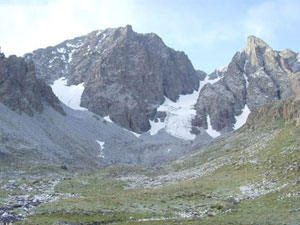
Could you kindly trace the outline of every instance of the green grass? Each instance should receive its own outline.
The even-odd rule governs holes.
[[[63,199],[45,204],[37,208],[34,215],[19,224],[52,224],[58,221],[64,221],[88,223],[96,222],[100,224],[224,224],[291,224],[296,225],[300,224],[300,198],[285,198],[286,194],[300,192],[300,184],[294,185],[295,181],[300,180],[300,172],[297,168],[300,163],[300,128],[292,125],[283,127],[278,131],[270,131],[266,133],[259,131],[250,132],[246,131],[212,145],[208,150],[194,154],[190,157],[170,163],[163,168],[153,169],[133,167],[114,166],[99,172],[85,172],[61,181],[55,188],[55,193],[72,193],[80,197]],[[117,178],[132,174],[145,176],[155,179],[159,175],[201,167],[208,162],[217,165],[225,159],[227,163],[202,177],[190,180],[183,180],[174,184],[169,184],[159,188],[139,189],[128,189],[129,185]],[[275,184],[274,188],[281,187],[281,189],[254,199],[246,199],[234,206],[228,199],[229,196],[237,196],[241,193],[239,187],[252,184],[261,183],[265,180],[272,180]],[[178,214],[186,212],[200,212],[207,210],[215,212],[217,216],[192,219],[180,219]],[[169,218],[168,220],[158,221],[139,222],[138,219],[151,218],[162,218]],[[257,163],[249,162],[249,159],[257,160]]]

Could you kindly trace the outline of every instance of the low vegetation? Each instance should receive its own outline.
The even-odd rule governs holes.
[[[72,171],[67,168],[59,166],[42,166],[23,164],[18,164],[20,171],[27,170],[23,178],[13,179],[13,172],[9,177],[2,176],[0,194],[1,201],[0,210],[9,207],[15,215],[21,215],[17,224],[66,224],[204,224],[288,224],[299,225],[300,218],[300,127],[294,123],[285,123],[278,119],[279,122],[270,126],[261,126],[254,129],[243,128],[230,137],[219,141],[205,149],[201,149],[197,152],[163,166],[154,168],[146,168],[130,166],[113,166],[100,171]],[[23,206],[18,203],[19,196],[25,196],[21,202]],[[30,205],[24,214],[24,204]]]

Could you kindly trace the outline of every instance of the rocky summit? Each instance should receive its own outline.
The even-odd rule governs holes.
[[[199,77],[185,53],[173,50],[165,45],[160,37],[153,33],[147,34],[139,34],[133,31],[131,25],[114,29],[107,29],[103,31],[94,31],[85,36],[66,41],[56,46],[37,50],[32,53],[26,55],[26,59],[32,59],[37,69],[38,77],[43,78],[49,85],[61,77],[65,77],[70,85],[76,85],[84,82],[85,88],[81,97],[81,106],[103,117],[108,116],[114,122],[127,129],[137,133],[141,133],[150,130],[150,125],[149,120],[153,120],[158,106],[164,101],[165,97],[175,101],[177,100],[180,94],[190,94],[199,87]]]
[[[238,117],[246,111],[250,112],[269,102],[287,98],[299,92],[297,87],[300,74],[300,70],[299,53],[298,55],[290,50],[279,51],[275,51],[266,43],[260,39],[254,36],[249,36],[246,48],[241,52],[237,52],[227,67],[223,69],[222,78],[217,82],[213,84],[207,84],[201,91],[195,107],[197,111],[196,117],[193,121],[194,127],[208,127],[208,122],[207,117],[209,116],[212,128],[218,131],[227,132],[233,129]]]

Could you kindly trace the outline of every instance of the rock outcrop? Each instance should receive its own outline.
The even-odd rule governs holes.
[[[197,111],[197,115],[193,122],[194,129],[197,127],[207,128],[207,117],[209,116],[213,129],[218,131],[225,132],[232,130],[236,121],[236,117],[240,115],[246,106],[252,111],[265,104],[277,100],[284,99],[293,95],[299,90],[300,60],[298,55],[290,50],[279,51],[275,51],[262,40],[253,36],[249,36],[246,48],[241,52],[236,53],[232,60],[226,69],[222,72],[223,78],[213,84],[207,84],[201,91],[195,107]]]
[[[36,78],[34,66],[32,62],[25,62],[24,58],[13,56],[6,58],[4,54],[0,54],[0,102],[7,106],[9,108],[19,113],[25,112],[27,115],[33,116],[35,112],[43,113],[43,105],[44,103],[48,104],[61,114],[65,114],[64,109],[60,106],[60,102],[57,97],[53,94],[52,89],[41,80]]]
[[[173,101],[177,100],[180,94],[188,94],[199,88],[199,77],[201,74],[194,69],[186,54],[167,47],[157,35],[152,33],[148,34],[139,34],[133,31],[131,26],[127,26],[114,29],[107,29],[103,31],[95,31],[85,36],[66,41],[54,47],[49,47],[45,49],[39,49],[30,54],[25,55],[27,59],[32,59],[37,69],[38,76],[42,78],[50,84],[55,80],[61,77],[65,77],[69,84],[78,84],[84,82],[85,88],[81,98],[81,106],[101,116],[109,116],[111,120],[123,127],[138,133],[142,133],[150,129],[149,119],[152,120],[156,113],[156,108],[163,102],[166,97]]]
[[[270,126],[268,125],[273,124],[275,125],[282,122],[285,124],[289,124],[294,123],[298,126],[300,126],[300,100],[299,96],[295,98],[293,97],[276,102],[270,103],[263,106],[252,112],[249,116],[246,125],[246,127],[253,129],[260,128],[258,127]]]

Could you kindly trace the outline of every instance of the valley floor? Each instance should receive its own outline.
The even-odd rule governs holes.
[[[58,225],[93,224],[224,224],[283,224],[300,225],[300,127],[290,125],[279,129],[261,128],[255,131],[241,130],[229,138],[219,141],[208,148],[181,159],[157,168],[148,168],[117,166],[110,167],[102,171],[73,171],[69,169],[50,166],[19,165],[19,172],[11,172],[8,164],[3,166],[5,172],[1,172],[0,189],[0,214],[2,223],[7,222],[11,219],[21,220],[13,224],[54,224]],[[22,173],[25,167],[27,171]]]

